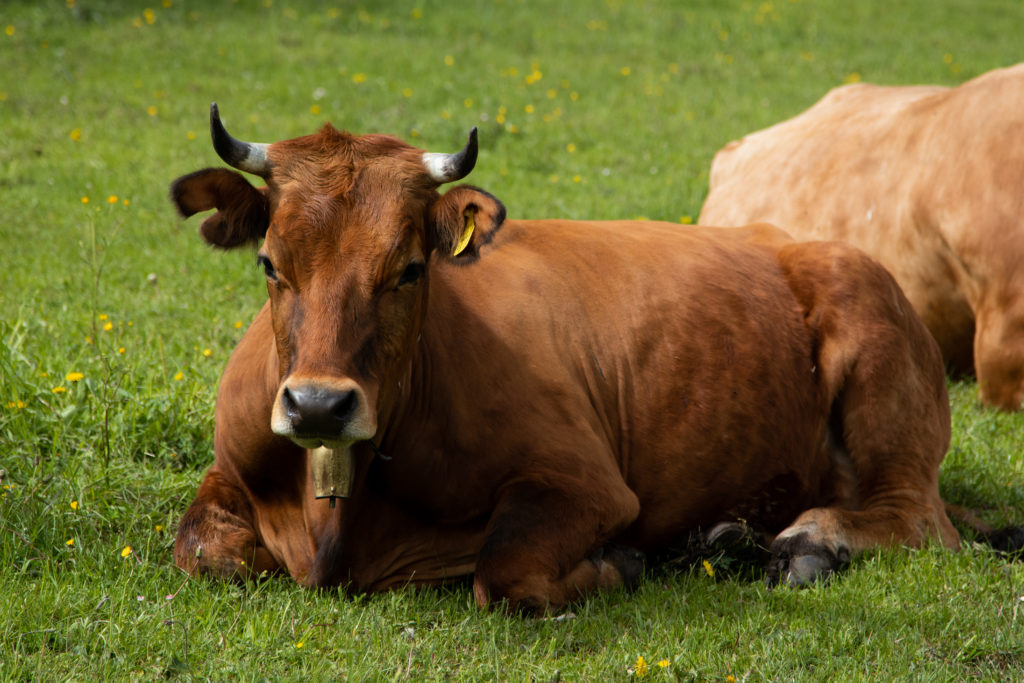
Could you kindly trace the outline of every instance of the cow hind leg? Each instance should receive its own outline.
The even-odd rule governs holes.
[[[552,613],[596,590],[631,585],[641,574],[644,558],[638,551],[605,542],[634,520],[639,511],[639,504],[634,494],[622,483],[614,492],[573,495],[559,490],[540,490],[530,485],[517,485],[505,491],[490,522],[486,540],[478,555],[474,579],[474,597],[481,608],[502,601],[512,610],[535,615]]]

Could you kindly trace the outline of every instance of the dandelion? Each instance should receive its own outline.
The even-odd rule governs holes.
[[[581,180],[581,176],[577,174],[573,176],[573,182],[576,183],[580,183],[582,179]]]
[[[644,677],[647,673],[648,666],[642,655],[638,657],[638,658],[634,666],[634,672],[636,676],[640,678]]]
[[[566,145],[567,152],[572,153],[576,151],[576,146],[574,143],[570,143]]]
[[[164,528],[163,525],[157,524],[155,527],[155,532],[159,533],[163,531]]]
[[[130,204],[130,200],[126,198],[122,202],[124,206],[128,206]]]
[[[16,401],[11,401],[7,402],[7,407],[13,409],[23,409],[27,405],[23,401],[19,400],[14,400]]]
[[[535,109],[533,105],[531,104],[527,104],[524,108],[525,113],[530,114],[534,113]]]
[[[547,90],[546,95],[549,99],[555,99],[557,95],[557,90],[553,88]]]
[[[311,114],[315,115],[319,115],[321,112],[321,108],[319,105],[315,104],[310,107]]]
[[[413,19],[419,19],[423,16],[422,9],[420,8],[415,8],[411,10],[411,15]]]
[[[63,386],[57,386],[52,388],[52,393],[57,394],[61,394],[66,393],[67,389]]]
[[[473,105],[473,100],[470,98],[466,98],[464,101],[464,106],[467,108],[471,108]]]
[[[109,316],[106,314],[101,314],[97,317],[100,321],[104,321],[108,320]]]
[[[115,195],[111,195],[109,196],[108,196],[107,200],[109,204],[116,204],[119,198]]]
[[[126,348],[122,346],[118,348],[118,353],[121,354],[125,354],[126,352]]]
[[[692,224],[693,222],[693,217],[689,215],[683,215],[680,219],[680,223],[685,224]]]
[[[578,101],[579,97],[579,96],[578,92],[574,91],[573,90],[570,94],[570,100],[574,102]]]
[[[407,87],[402,90],[403,97],[409,98],[412,97],[413,93],[412,89],[408,87]]]
[[[162,0],[162,6],[165,8],[169,8],[173,5],[172,0]]]
[[[952,63],[954,58],[952,54],[948,52],[944,54],[943,58],[943,62],[948,65]]]
[[[237,329],[241,329],[243,326],[243,322],[239,320],[234,323],[234,328]]]
[[[13,36],[15,32],[15,28],[13,25],[9,25],[5,27],[5,32],[7,36]]]
[[[122,550],[120,554],[122,558],[126,558],[131,555],[133,551],[130,545],[126,545]]]
[[[77,510],[79,506],[79,504],[77,500],[73,500],[70,502],[70,506],[72,510]]]
[[[454,63],[454,57],[450,55],[446,55],[444,58],[444,64],[449,67],[453,65]]]
[[[667,659],[663,659],[657,662],[658,667],[663,669],[669,667],[670,663]]]
[[[709,577],[714,577],[714,569],[708,560],[703,560],[702,564],[705,571]]]
[[[72,538],[70,539],[69,539],[65,542],[66,546],[70,547],[74,545],[74,539]]]
[[[89,197],[87,196],[82,196],[81,199],[81,203],[86,204],[90,203],[89,202]]]
[[[304,642],[302,641],[298,641],[295,645],[296,649],[300,649],[304,646]]]
[[[104,324],[103,329],[106,331],[111,331],[113,328],[113,323],[108,321]]]
[[[183,372],[179,371],[173,377],[174,381],[178,381],[182,380],[183,376]]]
[[[629,76],[631,72],[631,68],[627,66],[625,66],[620,69],[620,74],[623,76]]]
[[[861,75],[857,72],[852,72],[846,76],[843,80],[844,84],[850,84],[857,83],[861,81]]]
[[[143,13],[144,18],[147,24],[151,25],[155,23],[155,14],[152,9],[146,8]]]
[[[69,138],[73,141],[78,142],[81,138],[82,132],[80,128],[74,128],[69,134]]]
[[[84,378],[84,374],[80,372],[75,371],[67,373],[65,380],[72,383],[80,381]]]
[[[212,353],[211,349],[207,348],[206,348],[202,351],[202,355],[205,357],[209,357],[213,354]]]
[[[154,117],[157,115],[158,111],[157,107],[155,105],[151,105],[147,108],[147,112],[149,116]]]
[[[91,336],[87,336],[85,337],[85,341],[88,345],[92,345],[93,343]]]
[[[731,675],[727,675],[726,679],[726,683],[736,683],[736,680],[734,676],[730,674]]]
[[[353,75],[352,79],[352,83],[359,84],[363,83],[368,79],[364,73],[357,73]]]

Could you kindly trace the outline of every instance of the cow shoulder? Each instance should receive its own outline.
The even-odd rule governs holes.
[[[269,225],[269,204],[265,188],[256,189],[240,173],[222,168],[207,168],[178,178],[171,184],[171,198],[180,213],[187,218],[199,212],[217,208],[216,212],[201,223],[200,232],[205,241],[211,245],[226,249],[257,242],[265,235]]]

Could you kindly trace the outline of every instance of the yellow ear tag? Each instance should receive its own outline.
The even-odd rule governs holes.
[[[458,242],[454,251],[453,256],[459,255],[467,246],[471,238],[475,227],[474,212],[468,209],[464,214],[466,220],[466,224],[463,232]]]

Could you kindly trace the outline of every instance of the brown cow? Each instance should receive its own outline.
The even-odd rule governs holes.
[[[893,275],[937,341],[948,365],[956,372],[976,371],[982,402],[1007,410],[1020,410],[1024,396],[1024,162],[1020,132],[1024,127],[1024,64],[988,73],[957,87],[888,87],[860,84],[838,87],[801,115],[730,143],[716,155],[711,172],[710,191],[699,220],[708,225],[735,226],[762,220],[778,224],[798,239],[839,239],[860,247],[884,265]]]
[[[936,540],[953,549],[960,544],[937,490],[938,468],[951,436],[949,411],[939,350],[888,273],[860,252],[839,244],[796,244],[769,225],[727,232],[639,222],[512,221],[496,197],[466,185],[438,195],[437,186],[466,176],[476,161],[476,136],[456,155],[426,154],[390,136],[352,136],[327,125],[313,135],[267,145],[236,141],[223,130],[215,106],[210,115],[216,149],[230,165],[264,177],[268,186],[256,189],[233,170],[207,169],[177,179],[172,198],[185,216],[216,207],[201,229],[208,243],[226,248],[264,240],[258,258],[266,273],[269,300],[235,349],[222,378],[216,407],[215,460],[179,527],[174,556],[182,569],[229,578],[282,569],[307,586],[347,584],[354,590],[376,591],[407,584],[433,584],[472,574],[477,604],[501,600],[530,612],[556,609],[596,588],[628,583],[641,569],[636,551],[654,551],[698,528],[726,534],[742,519],[773,534],[769,578],[797,585],[827,574],[865,547]]]

